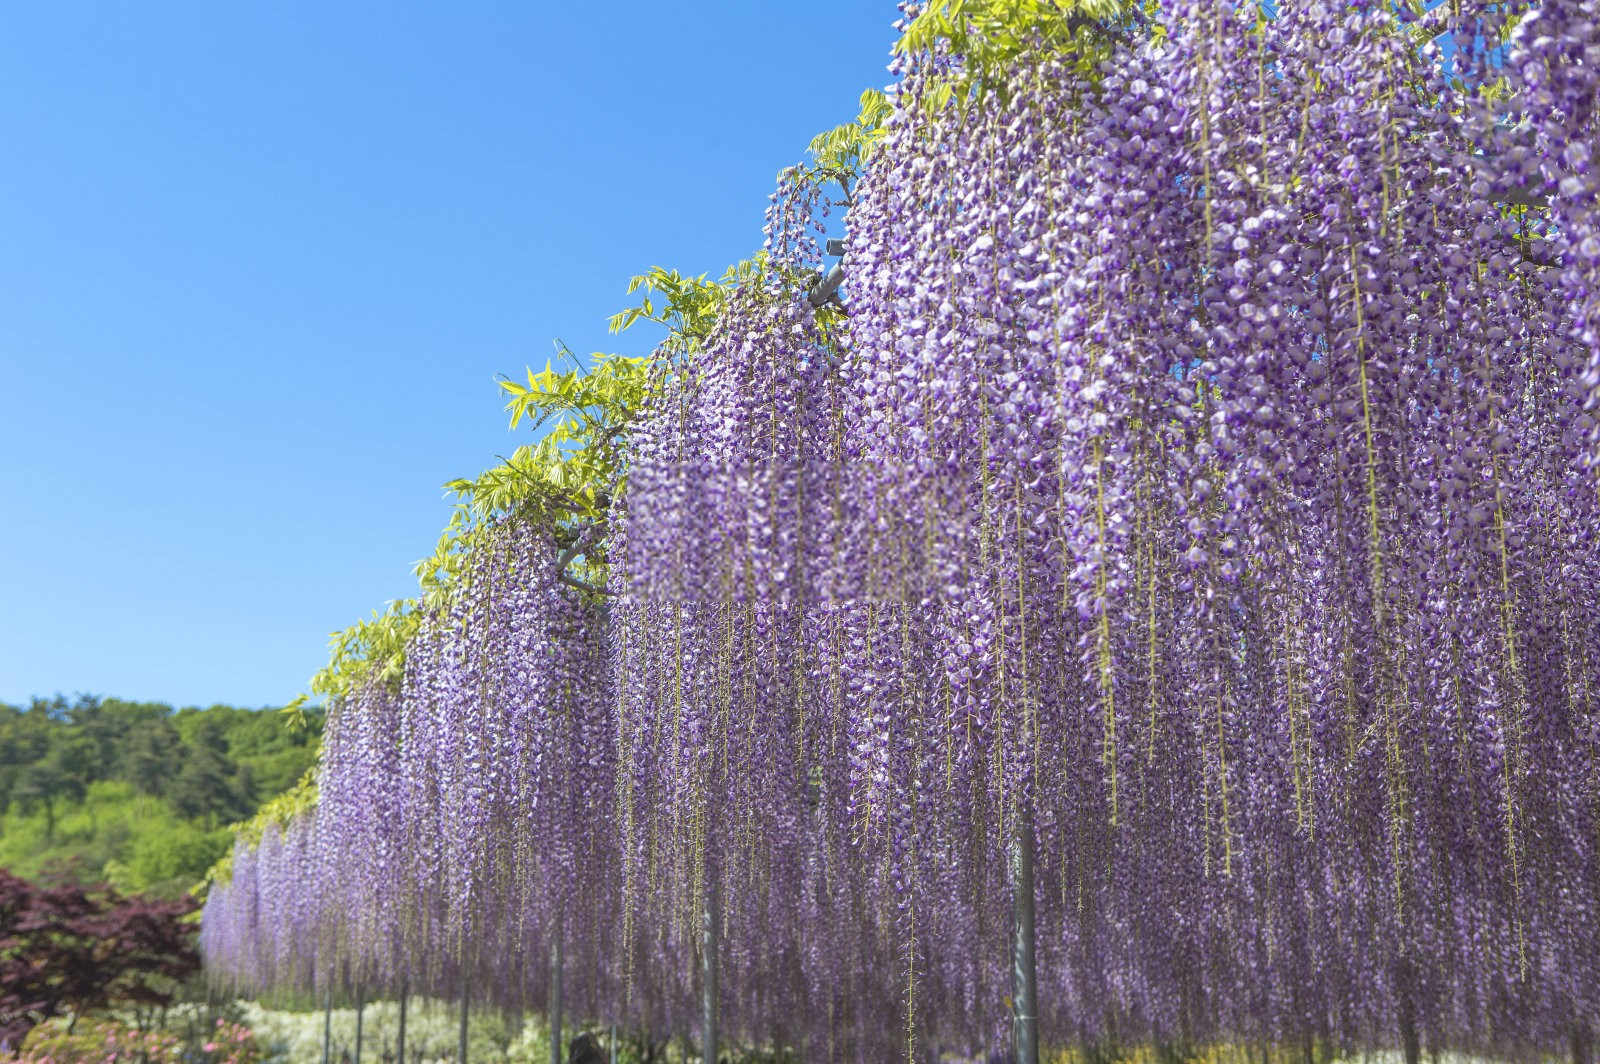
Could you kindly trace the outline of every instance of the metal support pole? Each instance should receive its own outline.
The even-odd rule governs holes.
[[[408,1003],[408,980],[402,980],[400,987],[400,996],[398,1022],[397,1053],[396,1058],[397,1064],[405,1064],[407,1011]]]
[[[1013,1018],[1017,1064],[1039,1064],[1035,941],[1034,840],[1031,812],[1025,808],[1019,811],[1010,846],[1010,877],[1012,881],[1014,938],[1013,947]]]
[[[364,1000],[364,988],[358,986],[356,994],[356,1026],[353,1064],[361,1064]]]
[[[815,308],[820,308],[836,298],[836,294],[845,279],[845,275],[842,266],[836,264],[828,272],[807,295],[808,302]]]
[[[704,916],[703,951],[704,955],[702,1064],[716,1064],[718,1056],[718,1005],[719,1001],[718,978],[718,935],[721,916],[719,892],[714,876],[707,874]]]
[[[332,992],[331,986],[326,992],[325,1003],[325,1017],[323,1051],[322,1060],[324,1064],[330,1064],[331,1058],[331,1028]]]
[[[1405,1064],[1421,1064],[1421,1049],[1414,997],[1415,967],[1409,956],[1403,953],[1395,964],[1395,978],[1397,997],[1397,1016],[1400,1032],[1402,1053]]]
[[[555,925],[550,944],[549,1025],[550,1031],[550,1064],[562,1064],[562,1027],[563,931],[559,919]]]
[[[458,1064],[467,1064],[469,1003],[467,989],[467,981],[464,969],[461,979],[461,1000],[458,1051]]]
[[[617,1032],[616,1023],[611,1024],[609,1047],[609,1058],[610,1064],[617,1064]],[[1575,1064],[1587,1064],[1587,1062],[1575,1062]]]

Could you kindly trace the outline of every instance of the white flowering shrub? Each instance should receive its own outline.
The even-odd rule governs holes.
[[[239,1002],[244,1024],[253,1030],[269,1064],[322,1064],[325,1012],[272,1010],[253,1002]],[[548,1035],[542,1023],[532,1019],[513,1031],[510,1020],[494,1012],[470,1012],[468,1024],[468,1059],[473,1062],[507,1061],[516,1064],[548,1061]],[[455,1004],[420,997],[411,999],[407,1012],[406,1043],[407,1064],[454,1061],[458,1052],[459,1013]],[[399,1034],[399,1001],[377,1001],[365,1006],[362,1017],[362,1060],[371,1064],[393,1061]],[[355,1060],[356,1012],[351,1008],[333,1009],[329,1028],[332,1060],[341,1061],[346,1051]]]

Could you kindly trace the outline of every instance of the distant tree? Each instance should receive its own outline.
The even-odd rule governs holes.
[[[51,727],[47,717],[6,706],[0,717],[0,809],[8,809],[15,798],[15,787],[28,766],[43,759],[48,749]]]
[[[51,736],[46,759],[63,778],[62,792],[76,800],[80,799],[92,782],[105,776],[107,766],[101,758],[98,743],[75,729],[67,729]]]
[[[184,762],[168,788],[165,796],[180,816],[206,821],[211,824],[242,819],[253,809],[249,794],[241,790],[231,764],[215,746],[203,742],[186,748]]]
[[[214,707],[208,710],[200,712],[191,717],[188,710],[178,716],[179,728],[186,745],[192,748],[206,748],[226,757],[231,747],[226,707]]]
[[[87,696],[38,698],[25,707],[0,705],[0,817],[32,818],[28,845],[5,837],[16,824],[0,824],[0,864],[27,875],[37,874],[47,860],[83,857],[88,882],[107,876],[126,889],[169,891],[190,885],[184,878],[199,852],[216,847],[209,835],[225,824],[248,817],[259,803],[293,786],[315,760],[324,716],[317,707],[301,708],[291,728],[280,713],[219,705],[174,710],[169,704]],[[180,821],[190,821],[204,844],[189,841],[164,849],[139,846],[146,836],[171,830],[164,816],[130,819],[121,805],[136,797],[161,799]],[[88,834],[61,832],[62,819],[92,807]],[[186,870],[151,878],[146,871],[171,868]],[[128,785],[127,791],[95,787],[112,782]]]
[[[131,728],[121,743],[119,766],[121,775],[144,793],[162,797],[179,769],[182,758],[183,743],[179,732],[168,717],[162,716],[139,722]]]
[[[70,1013],[74,1021],[86,1012],[121,1004],[162,1005],[170,1003],[174,984],[198,971],[200,963],[193,941],[194,927],[182,919],[195,908],[194,900],[165,901],[121,896],[108,888],[37,885],[0,870],[0,1053],[16,1052],[31,1029],[45,1019]]]
[[[94,774],[92,746],[77,736],[57,733],[50,736],[43,757],[21,767],[12,785],[11,798],[23,806],[25,811],[44,810],[46,817],[46,837],[53,840],[56,823],[56,807],[58,801],[81,801]]]
[[[53,840],[55,828],[55,803],[62,793],[64,782],[59,773],[47,762],[39,761],[23,766],[11,785],[10,799],[20,806],[24,813],[31,813],[42,809],[46,816],[46,841]]]
[[[171,707],[160,703],[137,703],[120,700],[84,697],[68,711],[72,730],[94,744],[99,767],[104,775],[115,773],[122,760],[127,741],[145,725],[152,722],[170,721]]]
[[[245,807],[247,813],[252,810],[257,803],[256,788],[254,780],[254,775],[249,764],[241,762],[236,765],[233,783],[233,789],[239,800]]]
[[[31,701],[27,712],[31,716],[60,722],[69,721],[73,704],[67,701],[64,696],[58,694],[50,698],[35,697]]]

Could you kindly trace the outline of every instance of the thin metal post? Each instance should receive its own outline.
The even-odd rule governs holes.
[[[617,1031],[616,1024],[612,1022],[610,1031],[609,1050],[609,1058],[610,1064],[617,1064]],[[1579,1062],[1575,1061],[1574,1064],[1587,1064],[1587,1062]]]
[[[550,1064],[562,1064],[562,999],[563,951],[562,944],[563,932],[559,918],[555,923],[550,944],[550,973],[549,996]]]
[[[836,297],[837,290],[842,284],[845,278],[844,270],[841,265],[836,264],[828,272],[807,294],[808,302],[815,308],[820,308]]]
[[[704,916],[703,948],[704,958],[703,995],[703,1064],[715,1064],[718,1058],[718,1007],[719,1001],[718,978],[718,935],[721,916],[720,899],[715,877],[708,873],[707,877]]]
[[[1403,953],[1396,963],[1395,983],[1398,996],[1397,1009],[1403,1057],[1405,1064],[1420,1064],[1421,1051],[1414,997],[1414,966],[1407,954]]]
[[[405,1064],[407,1008],[408,1004],[408,980],[402,980],[400,987],[400,996],[398,1022],[397,1052],[396,1057],[397,1064]]]
[[[463,969],[461,980],[461,1000],[458,1051],[458,1064],[467,1064],[468,1044],[468,1027],[469,1003],[465,970]]]
[[[1017,1064],[1039,1064],[1035,938],[1034,854],[1034,835],[1030,809],[1019,810],[1010,848],[1010,877],[1012,881],[1014,938],[1013,945],[1013,1020]]]
[[[325,1018],[322,1062],[325,1064],[330,1064],[331,1058],[331,1029],[332,991],[331,987],[326,991],[325,1004]]]
[[[358,986],[356,994],[356,1026],[353,1064],[361,1064],[364,1000],[364,988]]]

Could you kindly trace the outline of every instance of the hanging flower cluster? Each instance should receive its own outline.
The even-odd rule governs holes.
[[[615,773],[604,611],[556,578],[548,538],[523,521],[507,520],[478,532],[460,586],[426,616],[409,649],[402,683],[369,682],[334,704],[325,736],[315,809],[282,828],[268,827],[257,847],[241,842],[233,858],[231,880],[212,889],[206,910],[204,943],[213,973],[248,987],[462,994],[515,1008],[545,999],[552,942],[559,939],[567,994],[590,1004],[616,996],[607,966],[596,960],[620,952],[615,919],[620,910],[611,791]]]
[[[1482,108],[1419,54],[1389,8],[1361,4],[1284,6],[1271,20],[1221,4],[1176,5],[1164,42],[1128,48],[1092,83],[1061,55],[1037,55],[980,102],[937,103],[937,61],[908,69],[895,120],[848,218],[851,313],[842,432],[854,470],[822,598],[846,637],[822,643],[829,668],[852,678],[846,696],[827,710],[851,736],[854,822],[899,865],[895,897],[932,919],[917,950],[937,983],[965,969],[994,1016],[1007,989],[1003,947],[951,935],[950,913],[1003,924],[996,878],[1015,819],[1038,831],[1045,1033],[1359,1039],[1407,1027],[1452,1045],[1556,1044],[1595,1007],[1594,942],[1580,930],[1596,910],[1595,668],[1596,494],[1579,473],[1583,344],[1560,317],[1576,283],[1526,261],[1525,213],[1481,178]],[[1584,204],[1555,226],[1570,238],[1591,218]],[[1464,43],[1495,34],[1484,22],[1452,30]]]
[[[847,1056],[892,1051],[901,1035],[882,1021],[897,1011],[899,965],[868,904],[842,812],[849,780],[830,772],[843,737],[818,712],[816,689],[837,679],[821,676],[815,629],[816,561],[848,471],[838,445],[837,316],[808,302],[807,286],[819,268],[818,224],[826,209],[816,186],[790,174],[771,199],[761,271],[734,290],[706,342],[682,353],[663,348],[655,363],[660,387],[631,430],[629,480],[612,549],[612,633],[618,689],[619,793],[630,926],[650,926],[684,950],[695,938],[707,897],[721,898],[721,1008],[734,1031]]]
[[[1489,175],[1498,186],[1523,192],[1523,199],[1546,197],[1550,206],[1548,235],[1539,228],[1523,237],[1550,235],[1559,253],[1553,265],[1561,266],[1562,293],[1569,309],[1567,325],[1588,359],[1572,384],[1586,405],[1576,427],[1590,446],[1584,458],[1600,471],[1600,303],[1600,182],[1592,156],[1600,149],[1596,104],[1600,97],[1600,29],[1593,6],[1571,0],[1557,0],[1534,8],[1516,25],[1507,67],[1514,90],[1504,124],[1513,126],[1507,149],[1494,155],[1507,161]]]
[[[335,707],[315,817],[242,850],[207,911],[207,955],[235,979],[299,985],[367,981],[537,1005],[554,940],[587,1009],[664,1032],[694,1027],[705,914],[717,922],[720,1011],[730,1032],[835,1059],[976,1049],[1006,1040],[1014,854],[1034,853],[1041,1023],[1045,1042],[1150,1039],[1446,1045],[1500,1051],[1560,1045],[1600,1009],[1600,548],[1596,188],[1592,176],[1597,25],[1584,3],[1552,0],[1514,26],[1499,5],[1456,3],[1416,17],[1364,1],[1255,7],[1182,0],[1157,32],[1089,25],[1110,63],[1027,46],[998,82],[939,49],[898,59],[896,102],[847,214],[848,313],[810,301],[826,207],[815,184],[790,173],[771,201],[762,266],[733,288],[704,341],[657,351],[650,397],[628,427],[627,482],[611,511],[607,608],[557,578],[547,537],[509,521],[473,543],[461,590],[422,623],[398,690],[373,684]],[[1504,71],[1510,94],[1481,90]]]

